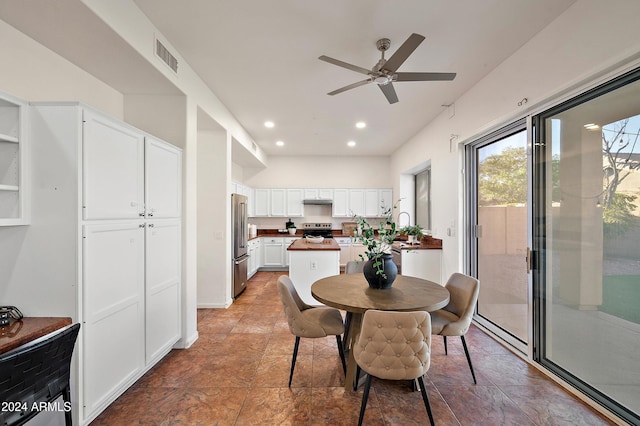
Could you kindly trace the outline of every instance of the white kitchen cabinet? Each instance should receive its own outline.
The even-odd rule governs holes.
[[[284,254],[284,238],[280,237],[263,237],[262,241],[262,245],[263,259],[262,266],[267,267],[281,267],[285,265]]]
[[[29,128],[33,181],[40,183],[32,188],[33,219],[39,225],[29,230],[22,241],[24,253],[17,256],[12,281],[6,284],[8,298],[34,316],[67,316],[83,324],[71,387],[77,390],[80,424],[87,424],[129,387],[171,349],[181,336],[181,161],[181,151],[143,132],[77,103],[34,103],[29,108]],[[33,268],[33,259],[38,259],[38,268]],[[145,202],[149,205],[145,218]]]
[[[147,135],[145,139],[145,161],[144,165],[145,175],[145,210],[147,217],[160,218],[172,218],[181,216],[181,189],[180,185],[182,180],[182,151],[174,146]]]
[[[353,216],[349,212],[349,190],[340,188],[341,189],[333,189],[332,217],[348,217]]]
[[[393,208],[394,204],[393,193],[392,189],[379,189],[379,201],[378,205],[379,209],[378,216],[381,217],[385,216],[386,211]]]
[[[262,188],[254,188],[254,217],[265,217],[269,216],[270,204],[270,190]]]
[[[340,247],[340,265],[343,269],[345,267],[346,263],[352,260],[351,255],[351,238],[347,237],[336,237],[335,240]]]
[[[348,202],[348,206],[349,216],[365,216],[365,189],[350,189],[349,192]]]
[[[0,226],[17,225],[25,225],[29,223],[29,193],[28,172],[27,168],[29,152],[25,129],[26,104],[19,100],[0,93]]]
[[[287,250],[290,245],[299,238],[293,237],[287,237],[285,238],[284,239],[283,252],[284,262],[284,266],[289,266],[290,264],[290,260],[289,251]]]
[[[88,416],[98,412],[111,402],[113,390],[123,388],[140,374],[145,364],[144,295],[144,263],[145,235],[142,223],[136,221],[104,225],[100,224],[84,226],[83,245],[83,301],[84,319],[82,327],[83,337],[83,391],[82,403]]]
[[[333,189],[323,188],[315,188],[311,189],[304,189],[304,199],[309,200],[333,200]]]
[[[156,361],[178,341],[181,335],[180,327],[181,321],[180,317],[181,265],[181,221],[177,219],[155,219],[146,223],[145,248],[145,335],[146,339],[145,360],[147,364]]]
[[[270,199],[269,216],[276,217],[283,217],[287,215],[287,193],[285,189],[270,189]]]
[[[440,284],[443,282],[441,275],[442,250],[438,249],[429,249],[425,250],[401,250],[401,271],[402,275],[412,276],[432,281]]]
[[[303,200],[304,196],[304,189],[286,189],[286,216],[291,217],[300,217],[304,216]]]
[[[351,252],[352,260],[360,261],[363,259],[359,256],[362,256],[366,261],[367,259],[365,255],[366,249],[365,245],[364,244],[354,241],[351,246]]]
[[[364,217],[378,217],[380,214],[380,204],[379,189],[364,189]]]
[[[85,220],[102,219],[132,219],[144,215],[144,134],[129,126],[90,110],[83,110],[83,211]]]
[[[258,270],[261,266],[261,240],[259,237],[248,242],[248,253],[249,257],[248,264],[248,278],[251,278]]]

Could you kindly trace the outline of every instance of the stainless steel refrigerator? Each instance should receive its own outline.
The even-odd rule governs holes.
[[[233,248],[232,259],[233,281],[233,297],[236,298],[245,290],[247,283],[247,266],[249,257],[247,253],[248,233],[247,210],[247,197],[239,194],[232,194],[232,240]]]

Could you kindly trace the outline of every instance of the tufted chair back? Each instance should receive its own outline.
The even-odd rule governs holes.
[[[366,372],[381,379],[404,380],[410,380],[420,377],[426,373],[430,365],[431,327],[430,314],[425,311],[404,312],[369,310],[364,314],[361,332],[354,349],[354,357],[359,366]]]

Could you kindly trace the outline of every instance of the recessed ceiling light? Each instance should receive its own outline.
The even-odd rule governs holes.
[[[598,125],[593,123],[589,123],[584,125],[584,128],[591,131],[597,130],[601,127]]]
[[[356,146],[356,142],[352,140],[350,141],[348,141],[347,144],[349,147],[353,147]]]
[[[356,125],[357,128],[361,129],[366,127],[366,123],[361,121],[362,122],[357,122]]]
[[[276,141],[276,145],[279,146],[284,146],[284,142],[280,140],[278,141]]]
[[[271,121],[265,121],[264,124],[265,127],[270,128],[272,128],[276,125]]]

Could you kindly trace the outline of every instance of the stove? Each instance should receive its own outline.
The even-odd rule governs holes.
[[[302,226],[303,233],[303,237],[306,236],[321,236],[327,238],[333,238],[332,231],[332,223],[303,223]]]

